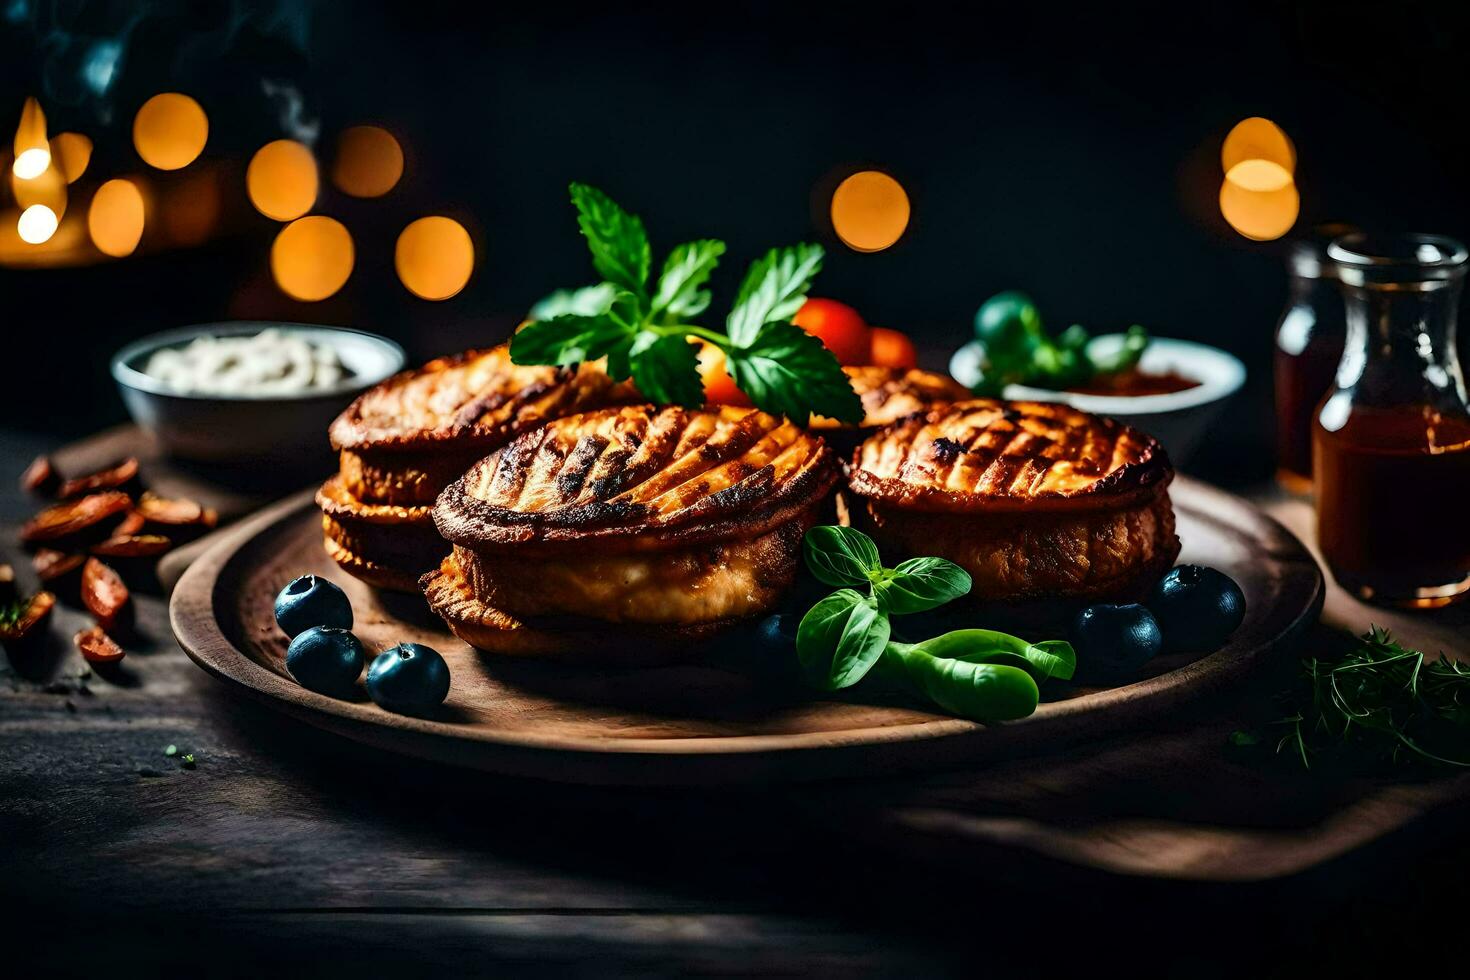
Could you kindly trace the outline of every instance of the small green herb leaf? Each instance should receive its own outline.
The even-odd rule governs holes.
[[[530,323],[515,334],[510,341],[511,360],[517,364],[535,364],[572,365],[629,350],[635,335],[609,314],[590,316],[566,314],[552,319]],[[627,378],[626,371],[618,379]]]
[[[558,290],[538,301],[528,313],[528,318],[535,321],[550,320],[564,315],[595,316],[606,313],[612,304],[618,290],[614,285],[605,282],[572,290]]]
[[[972,584],[970,575],[962,568],[946,559],[935,557],[926,557],[906,560],[897,566],[890,577],[880,583],[875,583],[875,589],[881,601],[890,613],[902,615],[928,611],[968,593]]]
[[[935,656],[922,645],[888,643],[882,659],[885,676],[896,678],[915,693],[958,716],[983,723],[1013,720],[1026,717],[1034,712],[1039,702],[1039,688],[1031,673],[1020,667],[1007,664]]]
[[[711,293],[703,287],[725,251],[725,243],[720,240],[704,239],[675,246],[666,260],[652,301],[651,314],[660,323],[676,323],[685,321],[704,312],[711,302]]]
[[[578,222],[592,255],[594,268],[606,280],[640,298],[646,296],[646,286],[651,266],[651,248],[641,220],[621,207],[602,191],[582,183],[572,183],[569,189],[572,202],[578,213]]]
[[[172,757],[178,754],[177,745],[171,744],[164,749],[164,755],[168,757]]]
[[[841,589],[816,604],[803,618],[798,627],[796,646],[802,668],[810,683],[819,689],[833,691],[848,687],[862,679],[881,656],[891,634],[888,619],[881,613],[872,597],[866,597],[851,589]]]
[[[653,402],[695,408],[704,404],[704,388],[698,371],[697,350],[684,335],[662,335],[644,330],[636,336],[628,352],[633,380],[641,393]]]
[[[870,573],[879,571],[881,567],[878,549],[867,535],[853,528],[828,525],[819,525],[807,530],[803,540],[804,560],[814,576],[825,584],[841,587],[866,587],[870,581]]]
[[[739,346],[751,345],[764,326],[773,321],[788,321],[802,307],[811,281],[820,270],[824,254],[821,246],[810,244],[772,249],[750,267],[738,291],[735,303],[727,321],[727,331],[733,343]]]
[[[804,423],[813,413],[855,424],[863,419],[862,404],[834,356],[817,338],[791,323],[774,321],[763,325],[748,344],[727,351],[727,363],[736,384],[762,410]]]

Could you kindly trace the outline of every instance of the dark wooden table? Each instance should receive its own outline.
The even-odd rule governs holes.
[[[1442,781],[1365,789],[1273,768],[1260,771],[1219,754],[1244,705],[1263,701],[1270,691],[1243,691],[1193,714],[1186,725],[1075,748],[1059,758],[1020,760],[1005,771],[802,787],[690,792],[615,791],[506,780],[379,755],[236,698],[186,659],[170,638],[162,598],[140,602],[140,634],[121,670],[84,678],[68,638],[86,619],[74,610],[59,611],[52,650],[10,664],[0,682],[0,879],[6,975],[66,975],[461,974],[611,976],[690,973],[842,976],[1049,973],[1119,962],[1134,972],[1194,976],[1299,975],[1303,968],[1357,975],[1379,962],[1403,965],[1442,946],[1460,954],[1457,931],[1424,925],[1458,919],[1470,895],[1464,807]],[[1388,830],[1364,835],[1360,846],[1284,877],[1228,882],[1174,881],[1098,871],[1026,838],[1044,823],[1097,848],[1111,839],[1148,857],[1149,826],[1232,826],[1282,847],[1313,846],[1325,821],[1345,814],[1352,827],[1380,819]],[[0,432],[0,552],[14,562],[14,526],[35,507],[15,490],[15,477],[45,440]],[[170,744],[198,760],[191,769],[163,752]],[[1408,805],[1414,820],[1387,819]]]

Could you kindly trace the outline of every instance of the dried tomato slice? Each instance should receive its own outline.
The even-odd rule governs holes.
[[[0,610],[0,642],[11,644],[26,640],[46,620],[55,604],[55,597],[51,592],[42,591],[24,601]]]
[[[131,501],[126,493],[111,491],[87,496],[50,507],[33,517],[21,530],[21,540],[26,543],[34,543],[52,541],[80,533],[129,509]]]
[[[92,614],[98,625],[109,630],[117,625],[127,610],[130,600],[129,590],[116,571],[93,556],[87,559],[83,569],[81,595],[83,603]]]
[[[129,457],[114,466],[85,476],[64,481],[57,494],[64,499],[96,492],[121,488],[133,480],[139,472],[139,464],[137,458]]]
[[[59,477],[49,457],[42,455],[35,458],[29,465],[21,477],[21,486],[25,491],[33,493],[46,493],[53,489],[59,481]]]
[[[90,549],[92,554],[102,557],[121,558],[132,558],[153,557],[168,551],[172,546],[171,538],[161,535],[115,535],[96,544]]]
[[[130,510],[113,530],[113,536],[129,536],[141,534],[146,526],[146,518],[140,513],[135,510]]]
[[[77,632],[74,637],[74,643],[86,661],[95,664],[114,663],[124,658],[125,652],[99,625]]]
[[[144,517],[148,521],[159,524],[180,526],[187,525],[195,525],[213,528],[217,523],[217,512],[194,501],[182,498],[164,498],[149,492],[143,492],[136,508]]]
[[[86,559],[85,554],[69,554],[65,552],[42,548],[32,558],[33,568],[44,585],[49,586],[82,566]]]

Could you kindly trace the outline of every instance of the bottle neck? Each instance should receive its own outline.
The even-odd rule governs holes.
[[[1346,334],[1344,353],[1335,381],[1338,390],[1352,390],[1369,404],[1385,407],[1420,404],[1438,407],[1453,405],[1462,413],[1467,395],[1454,344],[1462,279],[1457,278],[1444,281],[1341,284],[1345,304]]]

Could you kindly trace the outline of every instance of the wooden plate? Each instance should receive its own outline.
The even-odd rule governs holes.
[[[1217,566],[1240,582],[1248,601],[1247,619],[1224,650],[1201,658],[1163,657],[1154,663],[1152,676],[1112,690],[1047,685],[1051,700],[1022,722],[985,726],[901,705],[820,699],[722,656],[678,666],[610,671],[482,656],[450,635],[415,596],[379,595],[340,571],[322,552],[319,515],[306,493],[284,501],[229,531],[185,573],[172,596],[170,621],[184,650],[207,671],[281,711],[315,725],[391,751],[479,769],[562,781],[621,784],[701,784],[819,778],[951,765],[1142,725],[1274,659],[1289,657],[1292,644],[1320,612],[1324,591],[1322,575],[1306,548],[1287,531],[1240,498],[1181,477],[1172,488],[1185,561]],[[370,702],[332,700],[299,687],[284,670],[285,638],[273,624],[272,599],[290,579],[311,571],[341,583],[354,603],[357,634],[372,652],[405,640],[427,643],[445,655],[454,678],[450,697],[437,716],[423,720],[390,714]]]

